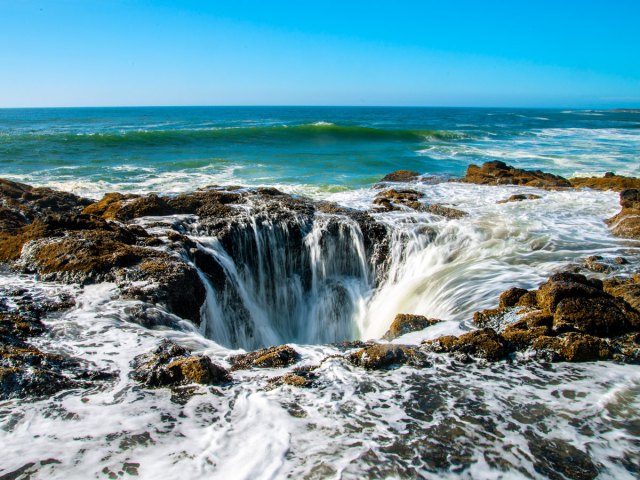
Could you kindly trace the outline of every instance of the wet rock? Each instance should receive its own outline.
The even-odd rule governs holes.
[[[542,325],[534,326],[525,318],[507,326],[501,334],[502,338],[515,350],[522,350],[528,348],[538,337],[550,335],[551,330],[549,326]]]
[[[419,201],[420,198],[424,197],[424,194],[413,190],[404,189],[406,190],[389,189],[382,192],[377,195],[373,202],[377,207],[377,211],[389,211],[398,210],[399,206],[402,206],[416,210],[419,210],[422,206]]]
[[[527,200],[534,200],[542,198],[541,196],[533,194],[516,194],[512,195],[506,199],[495,202],[498,204],[501,204],[515,202],[519,202]]]
[[[635,333],[626,334],[616,338],[611,341],[611,347],[613,351],[613,358],[619,361],[634,363],[640,363],[640,333],[635,332]]]
[[[517,305],[519,301],[528,291],[525,289],[514,287],[512,287],[501,294],[499,298],[499,308],[513,307]]]
[[[387,369],[407,364],[415,366],[422,366],[424,363],[424,358],[421,352],[416,348],[411,346],[390,344],[376,344],[369,347],[364,348],[350,354],[348,358],[354,364],[363,368],[373,370]]]
[[[382,178],[380,182],[410,182],[415,180],[419,177],[420,173],[412,171],[404,170],[398,170],[388,174]]]
[[[300,356],[297,351],[288,345],[282,345],[234,356],[230,360],[232,364],[232,371],[253,368],[280,368],[290,366],[299,360]]]
[[[583,333],[572,332],[553,337],[549,336],[543,336],[539,337],[533,341],[532,347],[537,353],[541,357],[551,361],[561,361],[578,362],[602,360],[608,360],[612,358],[613,352],[607,340]]]
[[[566,479],[579,480],[591,480],[597,478],[599,474],[599,466],[593,462],[588,453],[578,449],[563,439],[543,438],[529,430],[524,434],[528,439],[529,450],[533,456],[534,470],[544,477],[553,480],[562,480]]]
[[[575,188],[588,188],[596,190],[611,190],[620,192],[627,189],[640,189],[640,178],[621,176],[623,175],[617,175],[611,172],[607,172],[603,177],[577,177],[569,179],[571,185]]]
[[[406,314],[397,314],[389,328],[382,338],[386,340],[392,340],[410,332],[422,330],[439,322],[442,320],[428,318],[422,315]]]
[[[566,298],[594,298],[607,296],[602,290],[602,284],[596,280],[589,280],[582,275],[564,272],[559,274],[555,274],[546,282],[539,287],[536,293],[537,302],[540,307],[550,312],[554,312],[560,301]]]
[[[168,340],[163,340],[153,351],[137,356],[132,362],[132,369],[131,376],[147,388],[172,387],[191,384],[218,385],[230,382],[232,378],[226,369],[213,363],[209,357],[202,355],[191,355],[188,350]]]
[[[314,386],[318,377],[316,371],[318,367],[317,365],[312,365],[308,366],[295,367],[292,372],[281,376],[275,377],[269,380],[270,387],[272,388],[283,385],[308,388]]]
[[[620,192],[620,204],[622,208],[620,212],[610,219],[606,220],[607,225],[611,228],[613,234],[625,238],[640,239],[640,189],[628,189]]]
[[[630,305],[638,311],[640,311],[640,274],[636,274],[629,278],[612,278],[604,281],[604,291],[613,296],[622,298]]]
[[[535,171],[518,169],[508,165],[500,161],[485,162],[481,167],[471,164],[467,169],[465,177],[455,181],[485,185],[504,185],[508,184],[528,186],[542,188],[562,188],[571,187],[571,183],[562,177],[536,170]]]
[[[468,213],[460,210],[449,207],[447,207],[437,204],[431,204],[423,207],[423,211],[450,219],[458,219],[464,217],[468,215]]]
[[[584,267],[591,271],[598,273],[610,273],[615,270],[612,266],[605,263],[604,258],[600,256],[590,256],[585,259],[584,263]]]
[[[459,337],[451,336],[446,336],[433,340],[428,341],[424,343],[426,348],[437,353],[453,353],[467,355],[485,359],[489,361],[496,361],[505,359],[509,352],[507,343],[496,331],[490,328],[484,328],[464,334]]]
[[[553,327],[555,332],[576,331],[602,337],[611,337],[634,331],[640,330],[640,314],[623,301],[611,298],[565,298],[559,302],[554,312]]]

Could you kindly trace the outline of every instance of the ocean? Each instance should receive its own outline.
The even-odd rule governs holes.
[[[369,187],[387,173],[401,168],[434,175],[463,175],[467,165],[498,159],[521,168],[535,168],[566,176],[601,174],[608,171],[635,176],[640,175],[640,117],[634,112],[510,109],[453,108],[272,107],[166,107],[158,108],[0,109],[0,176],[15,180],[51,186],[96,198],[109,191],[146,192],[176,192],[211,184],[267,185],[282,187],[286,191],[316,196]]]
[[[301,107],[162,107],[0,110],[0,178],[59,189],[98,200],[107,192],[177,194],[213,185],[228,187],[274,187],[301,200],[328,201],[368,214],[388,231],[384,272],[371,269],[361,225],[333,210],[308,216],[308,210],[272,209],[268,218],[258,200],[240,205],[246,216],[231,234],[190,215],[147,216],[130,221],[160,239],[152,251],[179,255],[169,240],[178,231],[224,269],[224,282],[214,281],[194,263],[207,292],[199,327],[157,306],[123,296],[118,280],[62,283],[25,270],[0,269],[0,308],[12,309],[48,298],[72,298],[75,306],[43,317],[48,332],[32,341],[44,351],[73,356],[115,376],[114,380],[89,389],[73,388],[36,400],[12,398],[0,402],[0,478],[118,478],[137,474],[140,478],[301,479],[411,478],[448,479],[584,478],[633,479],[640,475],[640,372],[637,366],[615,362],[549,363],[525,354],[500,362],[462,361],[452,356],[430,354],[427,365],[368,372],[346,360],[344,341],[379,341],[399,312],[443,320],[427,328],[401,336],[392,342],[414,346],[443,335],[459,335],[474,329],[473,312],[498,306],[498,295],[509,287],[533,289],[554,273],[570,267],[584,272],[585,258],[596,254],[613,265],[613,259],[623,257],[627,263],[615,266],[615,276],[629,276],[640,268],[640,243],[614,236],[603,221],[619,212],[619,194],[611,191],[550,189],[511,185],[487,186],[456,182],[469,165],[497,159],[519,168],[538,169],[567,177],[613,173],[640,177],[640,114],[632,112],[541,109]],[[270,345],[289,343],[301,356],[296,366],[315,366],[313,385],[307,388],[272,383],[288,368],[237,370],[229,385],[201,389],[184,400],[167,389],[143,389],[130,378],[132,359],[154,348],[167,338],[229,369],[232,355]],[[418,191],[422,203],[445,205],[468,214],[454,219],[408,209],[386,212],[372,210],[381,177],[397,169],[413,170],[433,179],[394,186]],[[542,199],[499,204],[513,194],[536,194]],[[587,272],[589,276],[604,279],[610,272]]]

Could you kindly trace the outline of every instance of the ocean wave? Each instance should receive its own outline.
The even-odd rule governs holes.
[[[68,145],[86,144],[112,146],[159,145],[177,145],[204,142],[256,143],[286,141],[286,142],[323,140],[344,141],[400,141],[411,142],[463,140],[470,137],[463,132],[443,130],[419,130],[385,129],[354,125],[338,125],[328,122],[320,121],[310,124],[263,126],[255,126],[151,130],[143,129],[133,131],[123,130],[118,132],[64,133],[23,133],[5,137],[5,142],[10,139],[15,142],[43,141]]]

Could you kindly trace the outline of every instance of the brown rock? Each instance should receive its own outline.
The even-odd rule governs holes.
[[[422,330],[441,321],[437,319],[431,319],[421,315],[407,314],[397,314],[389,328],[382,338],[386,340],[392,340],[410,332]]]
[[[176,383],[183,384],[195,383],[207,385],[211,385],[225,383],[231,381],[231,377],[226,369],[213,363],[209,357],[201,355],[174,360],[166,367],[172,377],[176,379]]]
[[[375,345],[361,349],[349,355],[349,360],[354,364],[362,367],[366,369],[386,369],[406,364],[417,366],[421,366],[424,360],[423,356],[417,348],[411,346],[390,344],[375,344]]]
[[[386,176],[381,179],[381,182],[410,182],[415,180],[421,175],[417,172],[405,170],[398,170],[386,175]]]
[[[620,192],[626,189],[640,189],[640,178],[628,177],[607,172],[603,177],[576,177],[569,180],[571,184],[574,188],[588,188],[598,190],[611,190]]]
[[[576,331],[602,337],[611,337],[634,331],[640,330],[640,315],[623,301],[616,300],[612,297],[606,298],[564,298],[558,304],[554,314],[553,327],[555,332]]]
[[[620,192],[620,204],[622,208],[620,212],[610,219],[605,221],[615,235],[626,238],[640,239],[640,189],[629,189]]]
[[[526,317],[506,327],[502,334],[503,339],[517,350],[525,349],[532,344],[533,341],[539,337],[551,334],[549,326],[543,325],[533,325]]]
[[[436,215],[451,219],[458,219],[468,215],[468,213],[460,210],[448,207],[443,206],[438,204],[431,204],[423,207],[424,211]]]
[[[288,345],[281,345],[250,352],[245,354],[237,355],[231,358],[232,367],[232,371],[253,368],[279,368],[286,367],[293,364],[299,360],[300,356],[297,351]]]
[[[441,337],[435,340],[425,342],[425,347],[438,353],[454,353],[483,358],[489,361],[496,361],[504,359],[509,354],[508,346],[504,338],[491,328],[484,328],[464,334],[459,337],[447,336]]]
[[[501,185],[510,184],[537,187],[540,188],[562,188],[571,187],[570,182],[562,177],[547,173],[538,170],[534,171],[517,169],[500,161],[487,162],[480,167],[473,165],[469,165],[465,177],[457,181],[468,183],[487,185]]]
[[[541,356],[546,356],[553,361],[562,361],[577,362],[601,360],[607,360],[612,357],[613,351],[606,340],[586,334],[573,332],[554,337],[539,337],[532,343],[532,349],[540,351]]]
[[[527,290],[522,288],[512,287],[501,294],[499,298],[499,307],[503,308],[516,306],[523,295],[527,294],[529,292]]]
[[[550,312],[554,312],[560,301],[566,298],[594,298],[607,296],[602,290],[590,285],[584,276],[576,274],[561,274],[565,276],[554,275],[546,282],[541,285],[536,293],[537,301],[540,307]]]
[[[615,278],[604,280],[604,291],[615,297],[619,297],[623,299],[639,312],[640,310],[640,274],[637,274],[630,278]]]

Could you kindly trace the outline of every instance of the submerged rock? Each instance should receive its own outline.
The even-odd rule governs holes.
[[[620,212],[610,219],[606,220],[614,235],[626,238],[640,239],[640,189],[628,189],[620,192],[620,204],[622,208]]]
[[[497,203],[500,204],[515,202],[519,202],[527,200],[532,200],[541,199],[542,197],[538,195],[532,194],[516,194],[512,195],[506,199],[498,201]]]
[[[280,368],[290,366],[299,360],[300,356],[297,351],[288,345],[280,345],[251,352],[244,354],[237,355],[231,358],[232,370],[238,370],[254,368]]]
[[[376,344],[351,353],[348,357],[353,364],[371,370],[387,369],[406,364],[416,366],[423,366],[425,360],[423,354],[415,347],[405,345],[387,344]]]
[[[588,188],[596,190],[611,190],[620,192],[627,189],[640,189],[640,178],[622,176],[611,172],[606,172],[603,177],[575,177],[568,180],[574,188]]]
[[[204,355],[191,355],[188,350],[168,340],[164,340],[152,351],[138,356],[133,360],[131,376],[147,388],[173,387],[192,384],[217,385],[227,383],[232,380],[228,371],[224,368],[213,363],[210,358]]]
[[[383,336],[382,338],[386,340],[392,340],[408,333],[421,330],[440,322],[442,320],[428,318],[422,315],[408,314],[397,314],[388,330]]]
[[[535,171],[518,169],[508,165],[500,161],[485,162],[481,167],[471,164],[467,169],[465,177],[456,181],[485,185],[505,185],[509,184],[527,186],[542,188],[564,188],[571,187],[571,183],[562,177],[536,170]]]

